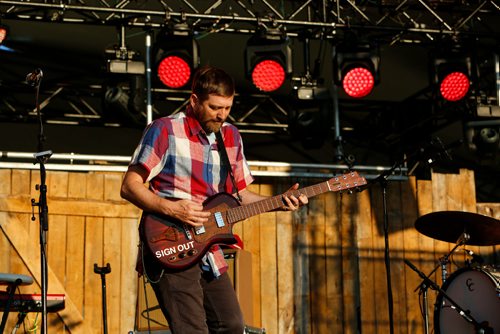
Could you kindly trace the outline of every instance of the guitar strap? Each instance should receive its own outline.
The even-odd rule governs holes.
[[[221,158],[221,162],[222,164],[227,166],[228,172],[234,188],[236,190],[236,194],[238,199],[241,204],[242,200],[237,187],[236,184],[232,170],[224,143],[221,132],[223,132],[220,130],[214,134],[216,135],[218,149],[220,153]]]

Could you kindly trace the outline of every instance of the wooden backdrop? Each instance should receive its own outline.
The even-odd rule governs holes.
[[[384,263],[384,239],[381,188],[376,184],[368,190],[352,194],[327,193],[311,199],[309,206],[295,213],[276,212],[259,215],[236,225],[235,229],[252,255],[254,322],[249,325],[266,327],[267,333],[389,333],[389,320],[386,273]],[[94,264],[104,266],[110,262],[112,272],[106,276],[107,288],[108,333],[127,333],[134,328],[138,280],[134,268],[138,240],[137,228],[140,211],[118,197],[122,174],[93,172],[88,173],[49,171],[47,180],[49,213],[48,252],[49,274],[49,293],[65,293],[67,307],[59,313],[49,315],[50,333],[102,333],[101,278],[94,271]],[[414,228],[415,220],[420,216],[434,211],[451,210],[478,212],[500,218],[500,203],[475,203],[474,174],[464,169],[458,174],[433,174],[431,181],[416,181],[413,177],[404,182],[389,182],[388,191],[389,250],[393,300],[394,333],[424,333],[417,288],[420,282],[418,275],[405,265],[403,260],[408,259],[425,273],[429,273],[453,245],[421,235]],[[39,181],[39,171],[0,169],[0,272],[30,275],[36,280],[36,284],[21,287],[21,293],[39,293],[40,268],[38,214],[35,222],[31,221],[31,198],[39,199],[35,186]],[[252,190],[269,195],[283,192],[296,180],[261,178],[252,186]],[[500,264],[500,247],[468,247],[485,257],[488,264]],[[21,327],[17,333],[24,333],[40,322],[40,315],[29,314],[25,328]],[[464,255],[457,252],[449,269],[450,274],[464,264]],[[5,333],[10,332],[17,318],[17,313],[11,313]],[[432,327],[432,307],[437,293],[429,291],[429,309]],[[314,182],[308,179],[299,181],[303,186]],[[441,275],[434,275],[434,279],[441,285]]]

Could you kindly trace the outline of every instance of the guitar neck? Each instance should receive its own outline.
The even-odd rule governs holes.
[[[284,206],[283,195],[277,195],[250,204],[236,207],[228,210],[227,215],[230,223],[235,223],[259,214],[267,212],[280,208]],[[301,194],[305,195],[309,198],[326,192],[331,190],[327,181],[321,183],[295,190],[288,191],[287,194],[297,197]]]

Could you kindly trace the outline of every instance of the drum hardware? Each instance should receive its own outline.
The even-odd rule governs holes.
[[[444,284],[447,278],[447,265],[449,262],[450,255],[454,253],[456,249],[464,244],[470,237],[467,233],[463,233],[457,241],[457,243],[451,251],[447,254],[439,259],[438,265],[428,274],[422,282],[414,291],[420,290],[419,294],[423,296],[423,310],[424,326],[425,334],[429,333],[429,327],[428,304],[427,292],[428,288],[432,286],[428,284],[427,279],[430,280],[430,278],[438,268],[441,268],[442,283]],[[413,269],[412,264],[407,260],[405,260],[409,266]]]
[[[428,333],[427,290],[428,286],[439,292],[435,306],[434,329],[437,334],[441,334],[441,321],[450,327],[456,326],[451,330],[446,328],[447,333],[459,334],[463,333],[490,334],[495,332],[500,333],[500,298],[500,273],[492,272],[484,268],[472,268],[473,263],[480,265],[484,262],[482,257],[467,249],[462,249],[472,258],[470,262],[466,260],[467,267],[454,273],[447,279],[447,266],[450,256],[460,246],[464,245],[489,246],[500,244],[500,220],[490,217],[474,213],[457,211],[444,211],[431,213],[420,217],[415,222],[416,229],[422,234],[438,240],[455,243],[455,247],[445,256],[440,259],[439,263],[427,277],[408,261],[404,262],[420,275],[423,281],[415,291],[419,289],[424,296],[424,310],[425,333]],[[429,278],[440,266],[443,284],[442,290]],[[482,292],[483,286],[492,287],[491,281],[496,288],[496,293]],[[456,292],[458,301],[462,304],[461,308],[454,299]],[[462,308],[468,308],[467,312]]]
[[[479,266],[481,266],[484,262],[484,258],[481,256],[475,253],[472,250],[466,249],[465,248],[463,249],[466,254],[471,257],[471,258],[470,262],[467,258],[466,262],[466,266],[469,267],[470,267],[475,263]]]
[[[479,246],[491,246],[500,244],[500,220],[491,217],[469,212],[453,211],[442,211],[427,214],[418,218],[415,223],[416,229],[421,233],[434,239],[454,243],[460,241],[462,233],[467,233],[470,237],[465,244]]]
[[[408,260],[404,258],[404,262],[424,280],[421,285],[425,286],[425,292],[428,287],[439,292],[441,296],[442,296],[451,304],[451,308],[455,310],[459,315],[469,323],[473,324],[474,327],[477,334],[493,334],[493,328],[489,327],[489,323],[486,321],[479,323],[471,314],[470,310],[465,310],[456,302],[442,289],[432,280],[417,268]],[[426,318],[424,319],[426,327],[425,328],[425,334],[429,333],[428,332],[428,319],[427,310],[424,311]],[[423,298],[426,300],[426,297]]]
[[[441,268],[441,275],[442,283],[444,284],[447,278],[447,265],[450,261],[449,260],[451,255],[455,252],[457,248],[465,244],[470,238],[470,236],[466,233],[462,233],[456,244],[449,253],[439,259],[438,265],[426,276],[429,277],[439,268]],[[415,291],[416,291],[420,289],[422,283],[414,290]]]

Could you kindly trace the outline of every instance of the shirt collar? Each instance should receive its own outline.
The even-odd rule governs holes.
[[[186,117],[188,125],[188,132],[189,130],[191,136],[194,136],[202,134],[206,137],[206,135],[199,122],[196,118],[194,114],[193,108],[189,105],[186,109]]]

